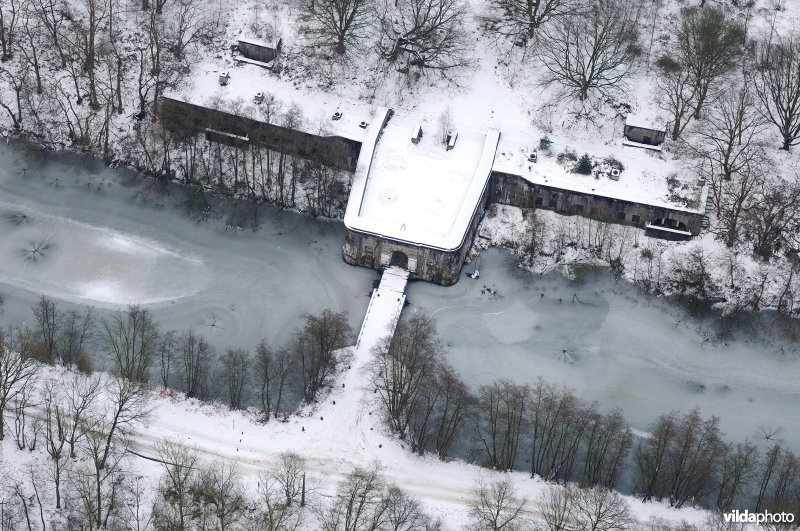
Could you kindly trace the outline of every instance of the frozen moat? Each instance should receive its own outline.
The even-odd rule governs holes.
[[[344,230],[341,224],[324,222],[266,207],[235,219],[249,228],[230,228],[229,209],[220,218],[198,223],[204,206],[187,197],[180,187],[163,188],[125,172],[115,171],[71,157],[12,149],[0,144],[0,292],[6,300],[0,324],[31,320],[30,307],[41,293],[68,304],[91,304],[103,312],[138,303],[149,305],[165,329],[195,327],[217,345],[253,347],[262,336],[279,345],[286,341],[303,314],[328,307],[347,311],[354,329],[360,326],[377,272],[348,266],[340,259]],[[255,218],[261,228],[256,232],[250,228]]]
[[[233,221],[227,213],[198,223],[207,206],[194,200],[178,187],[166,187],[71,157],[61,157],[0,145],[0,291],[6,302],[0,325],[31,320],[30,307],[43,292],[63,305],[92,304],[102,313],[136,302],[148,305],[167,329],[195,327],[218,346],[253,346],[261,336],[280,346],[305,313],[328,307],[348,312],[354,331],[359,329],[378,272],[346,265],[341,258],[344,229],[340,223],[327,223],[269,208],[239,210]],[[775,437],[800,449],[800,352],[797,345],[744,339],[726,344],[711,342],[703,328],[680,310],[602,275],[589,277],[577,285],[554,274],[541,277],[510,268],[506,252],[491,251],[481,257],[481,277],[477,281],[464,276],[455,286],[447,288],[423,282],[410,283],[406,292],[411,305],[426,307],[436,318],[451,361],[471,384],[482,384],[498,377],[530,382],[538,376],[576,388],[585,398],[599,401],[601,408],[622,407],[635,428],[643,429],[661,412],[700,405],[704,413],[721,416],[723,429],[733,438],[758,438],[760,430],[779,430]],[[256,220],[260,230],[248,228]]]
[[[713,325],[688,318],[685,312],[662,299],[645,296],[628,284],[616,284],[609,274],[590,274],[580,283],[565,281],[559,274],[533,275],[514,268],[507,253],[492,249],[481,256],[481,276],[477,281],[465,276],[457,285],[449,288],[413,282],[407,291],[409,302],[428,308],[437,319],[439,331],[448,344],[451,363],[472,383],[485,383],[501,377],[523,383],[537,376],[575,388],[580,396],[598,402],[602,410],[620,406],[635,429],[644,429],[659,414],[673,409],[685,411],[699,405],[705,415],[721,416],[721,427],[732,438],[757,440],[762,430],[779,430],[776,439],[800,447],[800,345],[749,338],[725,343],[713,342]]]

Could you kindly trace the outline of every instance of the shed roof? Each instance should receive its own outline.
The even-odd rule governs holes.
[[[666,126],[664,123],[654,120],[653,118],[633,113],[629,113],[626,117],[626,126],[630,126],[644,129],[648,129],[656,131],[666,131]]]
[[[238,38],[238,42],[266,48],[275,49],[276,45],[263,40],[253,38],[245,36],[241,36]]]

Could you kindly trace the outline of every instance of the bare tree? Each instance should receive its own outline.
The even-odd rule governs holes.
[[[284,348],[276,353],[272,352],[265,340],[262,340],[256,348],[255,362],[255,379],[259,394],[259,400],[264,419],[268,421],[270,417],[277,418],[284,410],[284,399],[291,386],[294,379],[296,365],[291,353]]]
[[[590,428],[591,412],[578,399],[572,390],[565,388],[555,388],[540,379],[530,391],[529,409],[531,441],[531,476],[537,474],[546,480],[556,480],[567,481],[571,479],[585,431]]]
[[[211,346],[203,336],[198,335],[191,329],[182,334],[178,342],[178,352],[183,370],[182,376],[183,389],[188,397],[199,398],[205,398],[209,392],[208,385],[208,379],[210,375],[210,365],[213,354],[213,350]]]
[[[175,58],[180,61],[185,59],[188,51],[200,41],[212,39],[219,35],[221,29],[219,18],[209,17],[207,11],[199,0],[179,0],[176,4],[176,11],[168,36],[172,41],[171,49]]]
[[[173,366],[176,362],[178,340],[176,336],[176,332],[172,330],[161,335],[160,344],[158,348],[159,362],[159,371],[162,387],[166,390],[172,382]]]
[[[137,382],[146,382],[148,378],[148,371],[158,352],[160,334],[157,323],[149,310],[136,306],[130,306],[126,312],[116,311],[111,318],[102,320],[101,335],[105,349],[115,362],[117,372],[122,377]]]
[[[0,330],[0,440],[4,439],[5,415],[6,409],[19,397],[23,395],[34,382],[39,368],[38,364],[32,359],[15,350],[11,350],[11,345],[7,344],[7,337]]]
[[[261,508],[256,515],[256,522],[268,531],[291,530],[299,528],[302,522],[305,502],[305,461],[299,456],[291,452],[280,453],[280,467],[270,475],[261,475],[258,489]]]
[[[227,391],[229,404],[232,409],[241,409],[244,392],[248,379],[250,363],[249,353],[244,349],[227,349],[221,360],[221,371],[222,381]]]
[[[242,518],[245,508],[245,494],[241,477],[233,461],[223,460],[204,470],[201,475],[201,489],[207,501],[212,507],[219,531],[228,531]]]
[[[45,415],[45,449],[51,461],[50,477],[53,481],[55,495],[56,509],[61,509],[61,487],[63,471],[67,455],[65,447],[69,432],[67,412],[59,404],[66,399],[61,394],[61,390],[54,382],[50,381],[45,386],[43,396]]]
[[[758,460],[758,450],[753,443],[747,441],[734,445],[726,445],[724,451],[721,467],[720,482],[716,506],[721,511],[726,512],[740,506],[739,503],[749,490],[756,477]]]
[[[698,89],[689,70],[668,55],[664,55],[656,63],[658,70],[657,84],[662,96],[659,101],[662,109],[669,113],[671,120],[670,136],[673,141],[677,141],[690,122],[695,110]]]
[[[434,427],[436,431],[435,440],[435,450],[440,459],[444,459],[449,455],[450,449],[463,433],[464,425],[475,400],[462,379],[449,365],[440,364],[436,383],[441,391]]]
[[[590,411],[586,419],[590,425],[584,435],[583,471],[581,475],[581,483],[585,485],[599,485],[611,488],[615,487],[618,476],[624,464],[632,443],[632,433],[620,410],[615,410],[605,415]]]
[[[150,488],[146,479],[142,476],[137,476],[133,480],[133,482],[126,490],[125,494],[127,514],[123,515],[122,518],[126,525],[126,529],[130,531],[147,531],[150,529],[155,517],[152,511],[147,509],[145,501],[149,499],[150,495]]]
[[[27,479],[14,478],[7,487],[12,499],[18,503],[18,510],[16,516],[12,504],[11,516],[6,522],[5,508],[10,502],[4,499],[0,506],[0,510],[3,514],[0,520],[0,529],[14,530],[23,528],[32,531],[41,527],[42,531],[46,529],[46,523],[44,509],[41,498],[39,487],[41,480],[31,465],[27,470]],[[17,520],[16,528],[13,523],[7,527],[3,527],[12,522],[15,516]]]
[[[93,338],[95,333],[95,326],[94,309],[88,306],[82,313],[75,310],[69,310],[63,313],[62,320],[61,333],[58,338],[58,351],[61,361],[64,366],[70,367],[78,363],[79,360],[87,355],[84,349],[85,344]]]
[[[35,451],[39,436],[44,426],[41,420],[36,417],[31,418],[28,414],[31,408],[40,405],[34,402],[38,396],[32,385],[25,387],[22,391],[16,398],[13,405],[14,417],[13,430],[17,446],[21,450],[27,449],[31,451]]]
[[[642,501],[650,501],[654,496],[658,496],[663,489],[665,478],[667,453],[676,434],[677,414],[673,412],[666,415],[661,415],[651,428],[649,434],[639,442],[635,456],[639,477],[638,489],[642,496]]]
[[[128,441],[133,429],[145,419],[149,413],[146,391],[142,384],[128,379],[116,378],[103,389],[107,397],[104,403],[104,408],[85,421],[81,426],[83,448],[86,459],[85,465],[74,473],[73,484],[78,494],[84,514],[95,528],[105,527],[119,508],[116,502],[121,484],[121,462],[126,453]]]
[[[370,14],[371,0],[304,0],[303,7],[310,17],[311,23],[307,30],[318,43],[330,44],[336,53],[345,54],[349,46],[356,45],[365,37],[371,21]]]
[[[701,170],[711,184],[717,213],[723,222],[725,243],[731,248],[738,240],[742,219],[752,196],[756,191],[763,178],[761,168],[767,158],[759,138],[764,126],[761,116],[755,111],[753,98],[747,87],[743,86],[736,91],[730,91],[712,106],[702,127],[697,128],[690,146],[700,156],[702,163]]]
[[[19,0],[4,0],[0,5],[0,61],[5,62],[11,58],[15,49],[15,42],[16,32],[19,20],[20,12]]]
[[[442,355],[442,349],[436,334],[435,322],[425,311],[417,311],[407,320],[399,323],[393,336],[378,344],[374,350],[370,368],[371,379],[385,408],[392,430],[396,432],[401,439],[405,438],[420,393],[428,381],[432,381],[435,376],[437,362]]]
[[[609,531],[616,530],[623,531],[633,527],[633,521],[628,504],[624,497],[616,491],[603,487],[585,488],[577,489],[573,487],[568,488],[573,491],[574,509],[573,516],[577,524],[576,528],[597,531]]]
[[[467,64],[467,47],[462,22],[467,16],[466,7],[461,0],[384,0],[379,7],[380,38],[378,48],[384,58],[402,72],[409,72],[413,67],[422,72],[434,71],[446,76],[452,70]]]
[[[559,85],[561,96],[575,97],[584,102],[593,92],[606,97],[618,89],[629,74],[636,57],[637,27],[626,6],[616,2],[604,2],[593,6],[587,11],[574,13],[561,19],[543,30],[545,42],[541,51],[541,60],[544,67],[543,83]]]
[[[287,504],[278,481],[268,475],[262,475],[259,480],[258,487],[258,495],[259,508],[254,517],[254,522],[266,531],[293,531],[300,528],[303,521],[303,507],[298,503]]]
[[[101,391],[101,379],[97,376],[86,376],[79,374],[72,374],[70,378],[65,378],[62,382],[63,393],[66,398],[69,416],[67,440],[69,446],[71,459],[76,457],[76,444],[80,441],[82,432],[81,427],[89,422],[97,399]]]
[[[338,485],[336,493],[330,504],[324,504],[317,509],[320,527],[323,531],[376,531],[381,528],[386,520],[386,505],[384,495],[385,483],[378,470],[377,466],[373,465],[369,468],[356,468]]]
[[[516,44],[527,44],[536,37],[541,27],[564,16],[571,14],[578,6],[577,2],[570,0],[493,0],[490,5],[490,12],[486,19],[489,29],[497,33],[512,37]]]
[[[159,484],[157,492],[162,498],[156,500],[153,511],[155,519],[160,523],[172,529],[181,530],[189,529],[189,525],[193,509],[191,491],[196,480],[198,469],[198,455],[195,451],[174,441],[166,440],[158,443],[156,448],[164,469],[164,474]]]
[[[473,525],[473,529],[493,531],[525,529],[526,523],[521,516],[527,503],[526,499],[518,495],[510,479],[506,477],[489,483],[482,479],[474,489],[469,512]]]
[[[575,509],[573,496],[574,490],[569,488],[556,485],[551,485],[543,494],[539,502],[538,506],[548,531],[566,531],[571,529],[573,522]]]
[[[300,369],[303,386],[304,397],[307,403],[313,402],[321,389],[328,385],[338,365],[339,359],[336,351],[346,346],[350,340],[351,330],[346,315],[326,309],[318,315],[305,315],[306,324],[302,330],[295,330],[289,348]]]
[[[687,502],[708,494],[718,485],[717,479],[722,451],[722,443],[719,435],[718,420],[715,416],[704,421],[697,408],[680,417],[674,415],[662,416],[656,424],[649,439],[643,442],[637,453],[641,485],[644,493],[643,500],[647,501],[653,496],[668,496],[671,505],[680,508]]]
[[[12,68],[0,67],[0,74],[2,74],[2,79],[6,81],[14,94],[14,108],[4,100],[0,100],[0,105],[8,114],[12,121],[12,125],[15,130],[21,130],[23,123],[23,114],[22,95],[28,84],[29,66],[26,64],[18,68]]]
[[[57,353],[56,343],[61,331],[62,317],[61,312],[58,311],[54,302],[43,295],[32,309],[37,326],[36,329],[42,349],[41,357],[44,362],[52,364],[55,362]]]
[[[676,33],[680,63],[692,74],[692,82],[696,91],[696,102],[694,106],[694,118],[700,118],[702,109],[709,95],[710,87],[735,67],[741,56],[746,34],[744,26],[732,15],[727,14],[722,8],[714,7],[699,8],[694,7],[682,9]]]
[[[755,91],[761,101],[765,115],[781,134],[782,148],[787,151],[796,143],[800,133],[800,46],[797,35],[793,33],[785,37],[777,35],[760,45],[756,72],[753,78]]]
[[[385,528],[389,531],[430,531],[432,528],[432,523],[430,518],[424,511],[421,503],[397,486],[390,486],[385,494],[384,501],[386,506],[385,519]]]
[[[485,456],[486,465],[496,470],[505,471],[511,470],[515,464],[530,394],[530,389],[526,386],[516,384],[504,380],[480,387],[475,413],[476,417],[475,424],[476,434]]]
[[[746,225],[746,235],[753,244],[755,254],[764,259],[772,257],[776,250],[784,244],[791,248],[800,244],[800,181],[796,178],[792,181],[783,179],[779,177],[772,177],[763,180],[753,199],[754,206],[748,210]]]

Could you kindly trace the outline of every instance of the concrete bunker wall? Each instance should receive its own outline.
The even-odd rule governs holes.
[[[319,136],[303,132],[170,98],[165,97],[160,101],[159,114],[164,126],[170,130],[186,134],[203,134],[210,130],[210,139],[226,143],[226,138],[247,139],[250,145],[259,145],[280,152],[314,161],[334,168],[351,172],[355,170],[361,147],[360,142],[336,136]]]
[[[383,270],[391,264],[393,257],[397,260],[400,252],[407,258],[407,268],[410,274],[410,278],[424,280],[447,286],[455,284],[458,280],[463,266],[488,202],[490,186],[487,182],[480,200],[475,210],[461,245],[456,249],[447,251],[404,242],[381,236],[353,230],[347,228],[343,250],[343,257],[346,263],[379,270]]]
[[[693,235],[699,234],[702,227],[703,214],[664,208],[550,187],[531,183],[519,176],[497,172],[493,172],[491,181],[492,185],[490,200],[503,204],[525,208],[538,208],[551,210],[564,215],[578,215],[601,221],[645,228],[648,224],[662,220],[672,220]],[[670,239],[681,239],[674,237]]]
[[[641,127],[630,125],[626,125],[624,129],[624,135],[628,140],[639,143],[651,145],[661,145],[665,139],[665,131]]]
[[[281,46],[280,40],[276,47],[271,47],[247,40],[238,40],[238,50],[244,57],[266,63],[273,60],[277,56]]]

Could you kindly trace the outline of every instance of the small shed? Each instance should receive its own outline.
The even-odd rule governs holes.
[[[666,125],[658,123],[635,114],[628,114],[625,122],[623,145],[627,146],[658,150],[660,151],[666,136]]]
[[[269,67],[271,63],[279,54],[282,46],[282,39],[279,39],[275,45],[264,41],[243,36],[238,39],[238,51],[240,55],[237,60]]]

